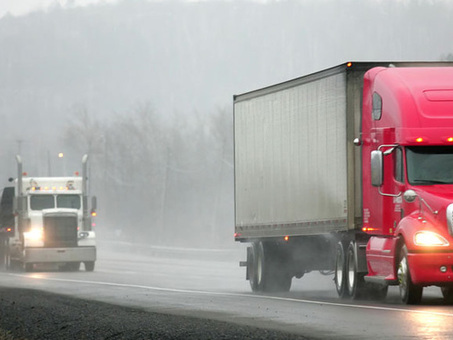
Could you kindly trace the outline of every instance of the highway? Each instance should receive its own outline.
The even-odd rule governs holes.
[[[425,288],[422,304],[417,306],[407,306],[400,303],[397,287],[390,287],[388,297],[382,302],[367,300],[360,301],[342,300],[337,297],[331,275],[326,277],[318,273],[311,273],[298,280],[293,278],[293,287],[289,293],[268,295],[252,293],[245,277],[245,269],[238,266],[238,262],[243,259],[245,251],[241,244],[228,249],[207,250],[142,247],[124,244],[106,243],[99,246],[95,272],[85,272],[82,264],[80,272],[61,272],[52,267],[37,268],[34,273],[0,271],[0,287],[29,288],[124,306],[137,307],[152,312],[196,317],[293,333],[310,338],[337,339],[451,339],[453,331],[453,308],[443,303],[439,288],[433,287]]]

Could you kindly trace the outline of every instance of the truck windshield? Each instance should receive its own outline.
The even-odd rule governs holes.
[[[31,210],[38,210],[49,209],[54,208],[54,196],[52,195],[31,195],[30,198],[30,206]]]
[[[80,195],[58,195],[57,198],[57,207],[60,208],[65,208],[80,209],[81,205]]]
[[[407,169],[407,174],[409,183],[415,185],[446,184],[453,184],[453,147],[447,146],[418,146],[416,147],[407,147],[406,151]]]

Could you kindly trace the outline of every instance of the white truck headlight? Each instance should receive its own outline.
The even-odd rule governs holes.
[[[43,229],[42,227],[40,228],[33,228],[29,231],[28,232],[24,232],[24,238],[31,241],[38,241],[43,239]]]
[[[414,237],[414,241],[415,245],[420,246],[448,246],[449,242],[442,236],[436,233],[428,231],[421,231],[416,233]]]

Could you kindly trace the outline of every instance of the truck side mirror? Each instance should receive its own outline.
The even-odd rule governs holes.
[[[373,186],[378,187],[382,186],[383,182],[383,152],[379,150],[375,150],[371,152],[371,182]]]
[[[96,196],[94,196],[92,197],[91,208],[92,210],[96,210],[97,208],[97,200]]]

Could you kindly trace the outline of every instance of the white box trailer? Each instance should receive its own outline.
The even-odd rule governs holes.
[[[235,197],[236,239],[242,241],[253,238],[310,235],[356,228],[354,217],[361,217],[360,200],[356,202],[354,192],[360,190],[360,181],[354,181],[360,170],[355,161],[357,155],[353,146],[354,137],[358,131],[360,120],[361,86],[366,64],[347,73],[347,68],[343,65],[332,69],[234,97],[235,184]],[[352,210],[356,214],[347,214]]]

